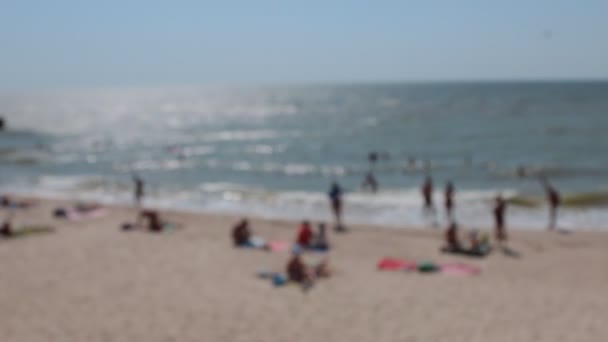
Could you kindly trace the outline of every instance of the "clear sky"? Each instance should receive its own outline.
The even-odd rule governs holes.
[[[608,0],[470,0],[332,1],[328,0],[284,1],[121,1],[5,0],[0,3],[0,88],[18,88],[146,85],[388,81],[538,79],[608,79]]]

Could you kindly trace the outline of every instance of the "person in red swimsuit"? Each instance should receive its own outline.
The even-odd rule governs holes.
[[[307,247],[311,244],[312,240],[313,234],[309,221],[303,221],[300,226],[296,240],[297,244],[303,247]]]

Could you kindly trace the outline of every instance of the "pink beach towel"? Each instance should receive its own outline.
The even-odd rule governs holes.
[[[285,241],[280,241],[276,240],[274,241],[268,241],[267,245],[270,251],[275,252],[283,252],[288,251],[291,245],[289,242]]]
[[[386,257],[382,259],[377,263],[377,267],[379,270],[394,271],[406,271],[415,270],[417,266],[416,262],[393,258]]]

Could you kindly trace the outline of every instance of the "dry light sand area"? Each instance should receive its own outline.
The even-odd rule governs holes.
[[[135,212],[127,208],[109,208],[106,217],[75,222],[52,219],[50,211],[62,201],[40,200],[35,208],[18,211],[14,222],[17,226],[35,223],[52,224],[56,232],[0,241],[0,340],[8,342],[127,341],[349,341],[465,341],[469,342],[484,341],[608,341],[608,234],[593,232],[558,233],[510,231],[510,246],[522,255],[517,259],[497,252],[481,260],[438,253],[442,235],[441,231],[380,229],[376,227],[355,226],[350,233],[329,236],[334,246],[329,259],[336,274],[305,292],[296,286],[273,287],[269,281],[256,278],[259,269],[283,270],[290,254],[236,249],[231,246],[229,232],[237,217],[171,212],[163,212],[163,217],[183,223],[186,228],[168,233],[121,232],[118,225],[134,218]],[[376,271],[375,264],[383,255],[421,260],[468,262],[482,268],[481,275],[469,277],[434,274]],[[253,218],[251,222],[255,235],[275,239],[292,239],[298,223]]]

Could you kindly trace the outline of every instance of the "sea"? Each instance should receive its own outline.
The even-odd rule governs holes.
[[[331,221],[327,193],[331,181],[338,181],[345,190],[345,222],[399,229],[430,226],[433,219],[423,214],[420,187],[426,175],[432,176],[438,224],[446,224],[443,193],[447,181],[455,183],[456,219],[461,227],[488,228],[493,226],[492,210],[494,197],[500,194],[512,200],[507,210],[507,225],[515,229],[543,230],[547,227],[548,211],[539,177],[544,175],[561,194],[565,202],[559,213],[558,226],[568,229],[608,230],[608,82],[490,82],[321,84],[295,85],[130,87],[16,91],[0,91],[0,113],[7,125],[0,133],[0,193],[13,193],[130,205],[133,201],[133,174],[139,174],[146,182],[145,204],[151,207],[300,220]],[[361,187],[364,177],[372,170],[380,189],[375,193]],[[368,160],[371,152],[378,154],[376,163]]]

